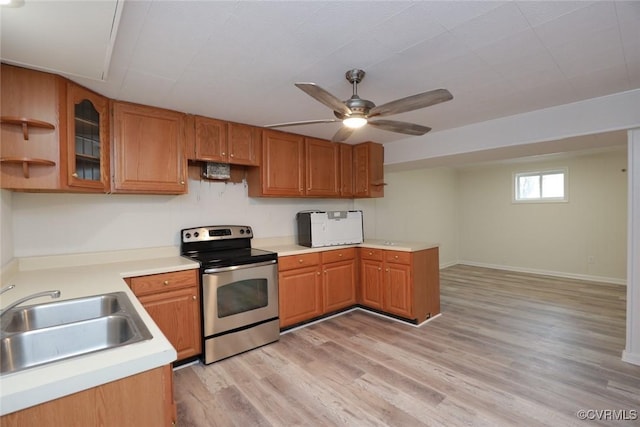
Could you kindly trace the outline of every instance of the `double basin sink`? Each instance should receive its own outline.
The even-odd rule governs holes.
[[[53,362],[151,339],[152,336],[124,291],[105,294],[15,308],[3,313],[0,319],[0,375],[6,374]]]

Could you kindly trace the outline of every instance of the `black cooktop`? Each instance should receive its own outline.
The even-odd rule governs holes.
[[[277,260],[277,253],[253,248],[250,246],[253,235],[252,227],[240,225],[224,225],[222,226],[205,226],[186,229],[181,230],[181,255],[201,263],[201,269],[235,266]]]
[[[240,249],[235,249],[205,252],[192,253],[182,255],[201,263],[202,268],[208,268],[225,267],[237,265],[243,265],[268,261],[277,260],[277,253],[253,248],[242,248]]]

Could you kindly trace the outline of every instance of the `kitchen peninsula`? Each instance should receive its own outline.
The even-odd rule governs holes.
[[[9,426],[14,422],[22,422],[32,409],[40,409],[39,415],[53,416],[52,425],[71,425],[68,412],[55,407],[64,408],[67,398],[80,399],[83,410],[76,409],[72,411],[74,419],[95,420],[95,416],[106,417],[110,420],[139,420],[141,426],[171,425],[171,421],[175,419],[170,365],[176,358],[176,351],[141,305],[123,279],[128,277],[194,269],[199,265],[177,255],[175,248],[159,248],[86,254],[15,259],[6,266],[2,273],[3,284],[16,286],[2,295],[0,305],[4,307],[25,296],[41,291],[60,290],[62,295],[57,301],[114,292],[125,292],[153,339],[88,354],[2,375],[0,379],[0,404],[1,424]],[[128,390],[137,385],[144,390],[145,399],[127,394],[120,396],[119,384]],[[119,401],[119,411],[110,411],[99,406],[109,404],[111,398]],[[103,386],[109,387],[100,391],[100,397],[95,399],[91,392]],[[152,417],[140,410],[145,407],[156,412]],[[49,302],[39,298],[26,304]]]

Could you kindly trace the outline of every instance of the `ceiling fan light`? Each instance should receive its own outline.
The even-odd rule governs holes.
[[[343,120],[343,125],[350,128],[355,129],[359,128],[367,124],[367,119],[363,117],[349,117]]]

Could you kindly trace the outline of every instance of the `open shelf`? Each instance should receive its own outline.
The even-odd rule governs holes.
[[[0,116],[0,123],[5,124],[17,125],[22,127],[24,140],[29,140],[29,133],[28,128],[31,127],[47,129],[55,129],[55,126],[53,124],[43,121],[23,117],[7,116]]]
[[[17,164],[22,164],[23,172],[25,178],[29,178],[29,166],[55,166],[55,162],[49,160],[43,159],[32,158],[20,157],[6,157],[4,158],[0,158],[0,163]]]

